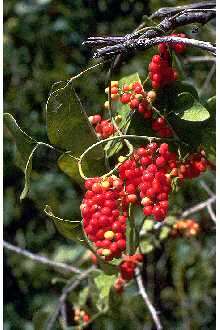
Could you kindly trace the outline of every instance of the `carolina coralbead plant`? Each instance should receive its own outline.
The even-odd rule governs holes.
[[[57,161],[59,168],[72,179],[79,188],[83,195],[80,208],[81,218],[65,220],[54,214],[50,206],[45,205],[45,213],[54,223],[60,233],[89,249],[92,253],[92,261],[100,271],[97,276],[111,276],[108,285],[108,294],[113,289],[115,294],[121,294],[143,263],[145,254],[141,232],[146,224],[152,222],[155,230],[167,224],[172,237],[185,231],[192,236],[198,232],[198,226],[191,222],[171,222],[169,217],[172,210],[169,200],[187,181],[199,177],[201,173],[214,168],[213,136],[209,134],[213,129],[215,102],[215,96],[205,101],[200,99],[196,90],[191,84],[181,80],[177,69],[173,64],[176,56],[181,56],[187,52],[187,47],[182,43],[167,42],[158,45],[155,53],[149,61],[143,64],[146,71],[145,77],[140,78],[137,72],[118,80],[110,81],[108,86],[102,86],[107,96],[105,103],[96,114],[88,114],[75,91],[77,84],[77,76],[54,85],[47,101],[46,115],[48,139],[50,144],[38,141],[25,133],[10,114],[4,114],[5,123],[15,140],[17,148],[17,165],[25,172],[25,185],[21,195],[22,200],[29,194],[33,156],[40,147],[49,148],[59,154]],[[79,309],[74,314],[74,321],[90,322],[89,314]],[[173,33],[169,37],[186,38],[185,33]],[[84,71],[84,74],[102,65],[102,62]]]

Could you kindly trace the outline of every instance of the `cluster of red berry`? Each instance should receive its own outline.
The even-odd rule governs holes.
[[[144,116],[144,118],[148,119],[152,118],[153,110],[150,102],[154,101],[156,97],[156,93],[153,91],[148,92],[148,93],[144,91],[143,87],[140,82],[134,82],[133,84],[127,85],[125,84],[122,88],[121,96],[119,101],[123,104],[127,104],[131,107],[129,108],[133,111],[136,110]]]
[[[188,157],[185,162],[184,162],[179,166],[178,173],[178,178],[183,180],[183,179],[187,178],[191,179],[199,176],[201,173],[202,172],[206,171],[206,170],[209,165],[209,163],[205,156],[205,154],[203,150],[201,151],[193,154]]]
[[[73,318],[75,322],[79,324],[83,323],[85,324],[89,322],[90,318],[90,317],[85,311],[80,309],[81,308],[76,308],[73,312]]]
[[[97,253],[109,260],[121,257],[122,253],[126,247],[126,241],[125,236],[128,205],[133,203],[143,206],[143,212],[146,217],[152,216],[157,221],[163,221],[167,215],[168,209],[168,198],[172,188],[172,181],[175,177],[181,180],[198,176],[207,168],[208,164],[203,151],[190,156],[182,163],[178,158],[176,153],[170,151],[167,143],[158,144],[156,143],[149,143],[145,147],[141,147],[136,150],[130,158],[118,164],[118,177],[114,175],[104,179],[98,177],[86,180],[85,185],[87,190],[81,208],[84,229],[90,240],[95,243],[97,249]]]
[[[115,127],[114,126],[111,122],[110,120],[102,120],[102,119],[100,115],[96,114],[97,115],[91,116],[89,118],[90,123],[94,126],[97,136],[103,139],[108,138],[109,136],[113,135],[115,131]]]
[[[124,198],[126,196],[123,189],[123,183],[119,178],[112,176],[103,180],[100,178],[95,178],[87,180],[85,184],[87,191],[81,205],[81,210],[83,218],[83,223],[84,229],[90,240],[94,243],[97,248],[97,253],[102,256],[104,256],[106,260],[111,260],[114,258],[119,258],[126,247],[125,232],[126,230],[127,208],[126,204],[130,202]]]
[[[184,52],[186,48],[185,44],[179,43],[162,43],[158,45],[159,54],[153,56],[148,68],[149,72],[149,76],[151,80],[152,84],[152,87],[155,89],[168,85],[174,81],[178,78],[178,75],[176,70],[172,68],[171,61],[171,57],[169,51],[168,46],[172,49],[177,53],[179,54]],[[171,36],[180,37],[185,39],[186,35],[182,33],[178,34],[171,34]]]
[[[163,55],[164,58],[169,58],[168,44],[170,48],[174,50],[177,54],[181,54],[181,53],[185,52],[186,48],[186,45],[182,43],[175,43],[169,44],[165,43],[161,43],[160,45],[159,43],[158,49],[161,55]],[[182,33],[178,34],[173,33],[173,34],[169,35],[175,37],[186,38],[186,34]]]
[[[148,92],[145,92],[142,86],[138,81],[130,85],[124,85],[122,89],[122,93],[120,99],[121,103],[129,105],[132,111],[136,110],[143,115],[145,119],[152,119],[153,113],[152,103],[156,100],[156,92],[152,90]],[[168,126],[166,120],[162,116],[152,120],[152,129],[156,132],[158,136],[163,137],[170,137],[173,135],[172,131]]]
[[[170,127],[169,127],[165,118],[161,116],[152,121],[152,129],[155,131],[158,136],[163,137],[172,137],[173,135],[173,133]]]
[[[161,55],[154,55],[148,68],[149,72],[149,76],[151,80],[152,86],[155,89],[168,85],[177,79],[177,74],[176,70],[172,68],[171,64],[170,66],[170,61],[169,57],[168,59],[165,58]]]
[[[171,235],[175,237],[178,236],[184,236],[188,237],[197,235],[200,229],[200,227],[198,223],[194,220],[192,219],[189,219],[185,220],[179,220],[174,224],[172,229],[171,231]]]
[[[129,281],[134,278],[135,274],[135,269],[138,265],[139,263],[143,262],[143,258],[142,254],[137,254],[129,256],[128,255],[123,257],[123,259],[119,266],[120,271],[120,275],[115,282],[114,287],[117,293],[119,293],[119,294],[123,292],[125,283]]]

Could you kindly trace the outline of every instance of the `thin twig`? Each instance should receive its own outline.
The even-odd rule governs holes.
[[[11,244],[5,241],[3,241],[3,246],[7,249],[16,253],[24,256],[29,258],[34,261],[56,268],[60,269],[64,269],[65,271],[74,273],[78,274],[82,274],[82,271],[74,267],[64,263],[52,261],[46,257],[38,255],[39,254],[34,254],[27,250]]]
[[[200,184],[202,187],[207,193],[210,197],[212,197],[216,195],[214,194],[206,183],[206,182],[202,180],[201,179]]]
[[[215,8],[215,4],[212,2],[205,2],[205,5],[201,5],[201,3],[191,6],[168,8],[170,9],[164,8],[165,13],[161,17],[166,17],[156,26],[148,27],[144,30],[144,33],[133,33],[120,37],[89,37],[83,44],[89,47],[94,47],[98,50],[93,54],[95,58],[114,56],[118,54],[126,54],[136,50],[145,50],[161,42],[167,42],[169,41],[174,43],[179,42],[209,51],[214,54],[216,47],[210,43],[194,39],[184,38],[185,40],[180,41],[181,38],[175,40],[174,37],[168,37],[166,35],[180,26],[196,23],[206,24],[210,20],[216,16]],[[150,17],[157,17],[154,14]],[[162,39],[165,38],[174,38],[170,39]],[[163,12],[163,8],[159,11]]]
[[[216,58],[213,56],[190,56],[188,57],[184,60],[183,61],[185,64],[192,63],[210,62],[216,62]]]
[[[216,198],[216,196],[212,196],[214,197],[211,197],[205,201],[198,204],[184,211],[181,216],[184,217],[186,217],[203,209],[206,208],[214,202],[215,202]]]
[[[48,330],[52,330],[55,322],[59,314],[60,310],[66,299],[69,293],[75,289],[81,282],[83,280],[88,277],[88,275],[96,268],[92,267],[83,272],[76,278],[75,277],[71,279],[67,285],[65,286],[59,299],[56,308],[48,322],[46,329]]]
[[[207,209],[212,220],[216,223],[216,216],[212,208],[211,204],[209,204],[208,206],[207,204]]]
[[[140,269],[137,267],[135,271],[137,284],[139,289],[139,293],[140,293],[150,312],[154,322],[157,330],[162,330],[163,328],[161,324],[160,320],[158,316],[158,313],[151,302],[145,289],[144,286],[141,275]]]
[[[216,63],[214,63],[206,78],[204,83],[199,92],[200,97],[202,95],[203,95],[204,92],[207,92],[208,88],[209,90],[210,84],[210,83],[214,74],[215,74],[216,68]]]
[[[184,5],[183,6],[171,7],[165,7],[161,8],[154,13],[150,16],[151,19],[160,18],[160,19],[165,17],[172,16],[184,10],[201,9],[206,9],[213,8],[217,5],[216,4],[215,0],[213,1],[204,1],[196,3]]]

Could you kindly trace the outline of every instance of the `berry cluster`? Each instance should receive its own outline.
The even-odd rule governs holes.
[[[173,179],[177,178],[181,181],[187,178],[191,178],[199,176],[201,172],[206,170],[208,163],[205,157],[204,151],[189,156],[184,162],[180,161],[175,152],[171,152],[167,143],[158,144],[156,143],[150,143],[145,146],[137,149],[130,158],[118,164],[118,177],[114,175],[104,179],[97,177],[92,179],[88,179],[85,183],[86,193],[81,208],[84,229],[90,241],[94,243],[97,249],[97,253],[105,258],[105,260],[111,260],[114,258],[120,258],[126,247],[126,241],[125,234],[128,208],[129,204],[136,204],[143,207],[143,212],[146,217],[152,216],[155,221],[163,221],[168,212],[168,203],[169,193],[171,192]]]
[[[106,260],[111,260],[114,258],[119,258],[126,247],[125,235],[127,214],[126,210],[127,208],[126,204],[127,202],[124,197],[125,195],[123,188],[123,182],[115,176],[112,176],[103,180],[99,178],[88,179],[85,184],[87,191],[81,205],[81,210],[83,218],[83,223],[84,229],[89,239],[94,243],[97,248],[97,253],[102,256],[104,256]]]
[[[112,135],[113,135],[115,131],[115,127],[113,125],[110,121],[111,120],[102,120],[101,116],[97,114],[93,116],[91,116],[89,118],[89,120],[92,125],[93,125],[98,136],[103,139],[107,138]]]
[[[177,54],[181,54],[181,53],[185,52],[186,48],[186,45],[182,43],[165,43],[161,43],[160,45],[159,43],[158,49],[161,55],[163,55],[164,58],[168,58],[169,57],[168,44],[170,48],[174,50]],[[186,34],[182,33],[178,34],[173,33],[173,34],[169,35],[175,37],[186,38]]]
[[[185,162],[181,163],[181,164],[178,169],[178,175],[179,179],[184,179],[188,178],[191,179],[197,177],[202,173],[200,172],[205,172],[209,164],[208,160],[206,159],[204,151],[203,150],[198,153],[195,153],[191,155],[187,158]]]
[[[173,226],[171,233],[172,236],[184,236],[188,237],[197,235],[200,229],[200,227],[198,223],[194,220],[192,219],[189,219],[185,220],[180,220],[176,222]]]
[[[128,256],[124,256],[122,261],[119,266],[120,271],[120,275],[115,282],[114,287],[117,293],[121,294],[123,292],[124,286],[126,283],[127,282],[134,278],[135,274],[135,269],[138,265],[139,263],[143,262],[143,255],[141,254],[136,254],[134,255]]]
[[[156,221],[163,221],[167,214],[168,208],[168,195],[171,190],[171,171],[177,166],[176,162],[177,154],[169,152],[168,144],[164,143],[159,146],[157,143],[151,143],[144,147],[138,148],[133,156],[134,160],[126,161],[119,167],[120,178],[127,178],[126,185],[127,189],[131,192],[132,189],[139,194],[143,208],[143,213],[147,216],[153,216]]]
[[[152,116],[153,111],[150,102],[156,98],[156,95],[154,91],[151,91],[147,93],[144,90],[140,82],[134,82],[133,84],[129,85],[125,85],[122,87],[122,91],[120,99],[121,104],[127,104],[129,105],[131,110],[133,111],[137,111],[143,115],[145,119],[150,119]]]
[[[171,83],[177,79],[177,73],[175,69],[174,70],[170,64],[170,62],[169,53],[165,53],[169,56],[155,55],[153,56],[148,68],[149,72],[149,76],[151,80],[152,86],[155,89],[159,89],[157,88],[163,87]]]
[[[119,85],[118,81],[111,81],[111,98],[113,101],[117,101],[119,98]],[[108,86],[105,90],[105,93],[108,94],[109,94],[109,88]],[[105,108],[108,108],[109,105],[108,100],[105,104]]]
[[[167,122],[164,117],[161,116],[152,121],[152,128],[156,133],[158,136],[163,137],[171,137],[173,136],[173,132],[172,131],[168,125]]]
[[[83,323],[85,324],[89,322],[90,318],[90,316],[83,310],[78,309],[80,308],[76,308],[74,311],[74,321],[79,324]]]

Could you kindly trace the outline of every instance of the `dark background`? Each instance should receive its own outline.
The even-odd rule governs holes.
[[[23,130],[40,141],[47,141],[45,121],[45,104],[52,84],[57,81],[66,79],[78,73],[91,64],[91,53],[80,44],[90,35],[120,35],[131,32],[141,21],[143,15],[148,15],[162,6],[173,6],[187,3],[191,1],[100,1],[60,1],[46,0],[24,1],[12,0],[4,2],[4,111],[13,114]],[[161,318],[165,329],[215,329],[215,227],[205,210],[194,217],[201,223],[201,234],[195,239],[180,238],[175,240],[169,239],[147,256],[147,276],[149,290],[161,314]],[[6,129],[4,143],[4,239],[36,253],[44,254],[55,260],[80,265],[85,255],[84,249],[63,238],[55,229],[43,212],[43,206],[48,203],[61,217],[72,218],[79,213],[80,196],[69,178],[58,169],[55,162],[55,155],[47,150],[42,150],[34,159],[31,190],[28,198],[20,204],[19,198],[23,185],[23,174],[14,164],[14,146]],[[55,272],[16,254],[7,251],[4,257],[4,330],[34,330],[32,319],[35,312],[44,307],[52,311],[62,285]],[[104,91],[107,71],[97,70],[78,82],[78,91],[89,114],[99,112],[105,98]],[[203,84],[213,64],[209,62],[187,64],[187,57],[183,56],[186,81],[191,81],[205,99],[215,94],[215,76],[204,91]],[[193,182],[185,185],[174,201],[176,210],[188,207],[206,198],[207,194],[201,190],[198,179]],[[138,71],[142,77],[146,76],[149,54],[143,52],[125,61],[116,76]],[[140,301],[127,306],[127,311],[133,311],[131,327],[138,329],[150,329],[149,324],[140,314],[144,309]],[[210,23],[205,27],[198,30],[193,36],[209,40],[215,40],[215,26]],[[121,313],[121,324],[108,319],[104,326],[96,324],[93,328],[102,329],[127,329],[123,322],[127,318],[126,313]],[[215,186],[213,174],[207,173],[204,178],[213,190]],[[204,55],[200,50],[188,50],[187,56]],[[190,26],[183,30],[191,34],[196,26]]]

